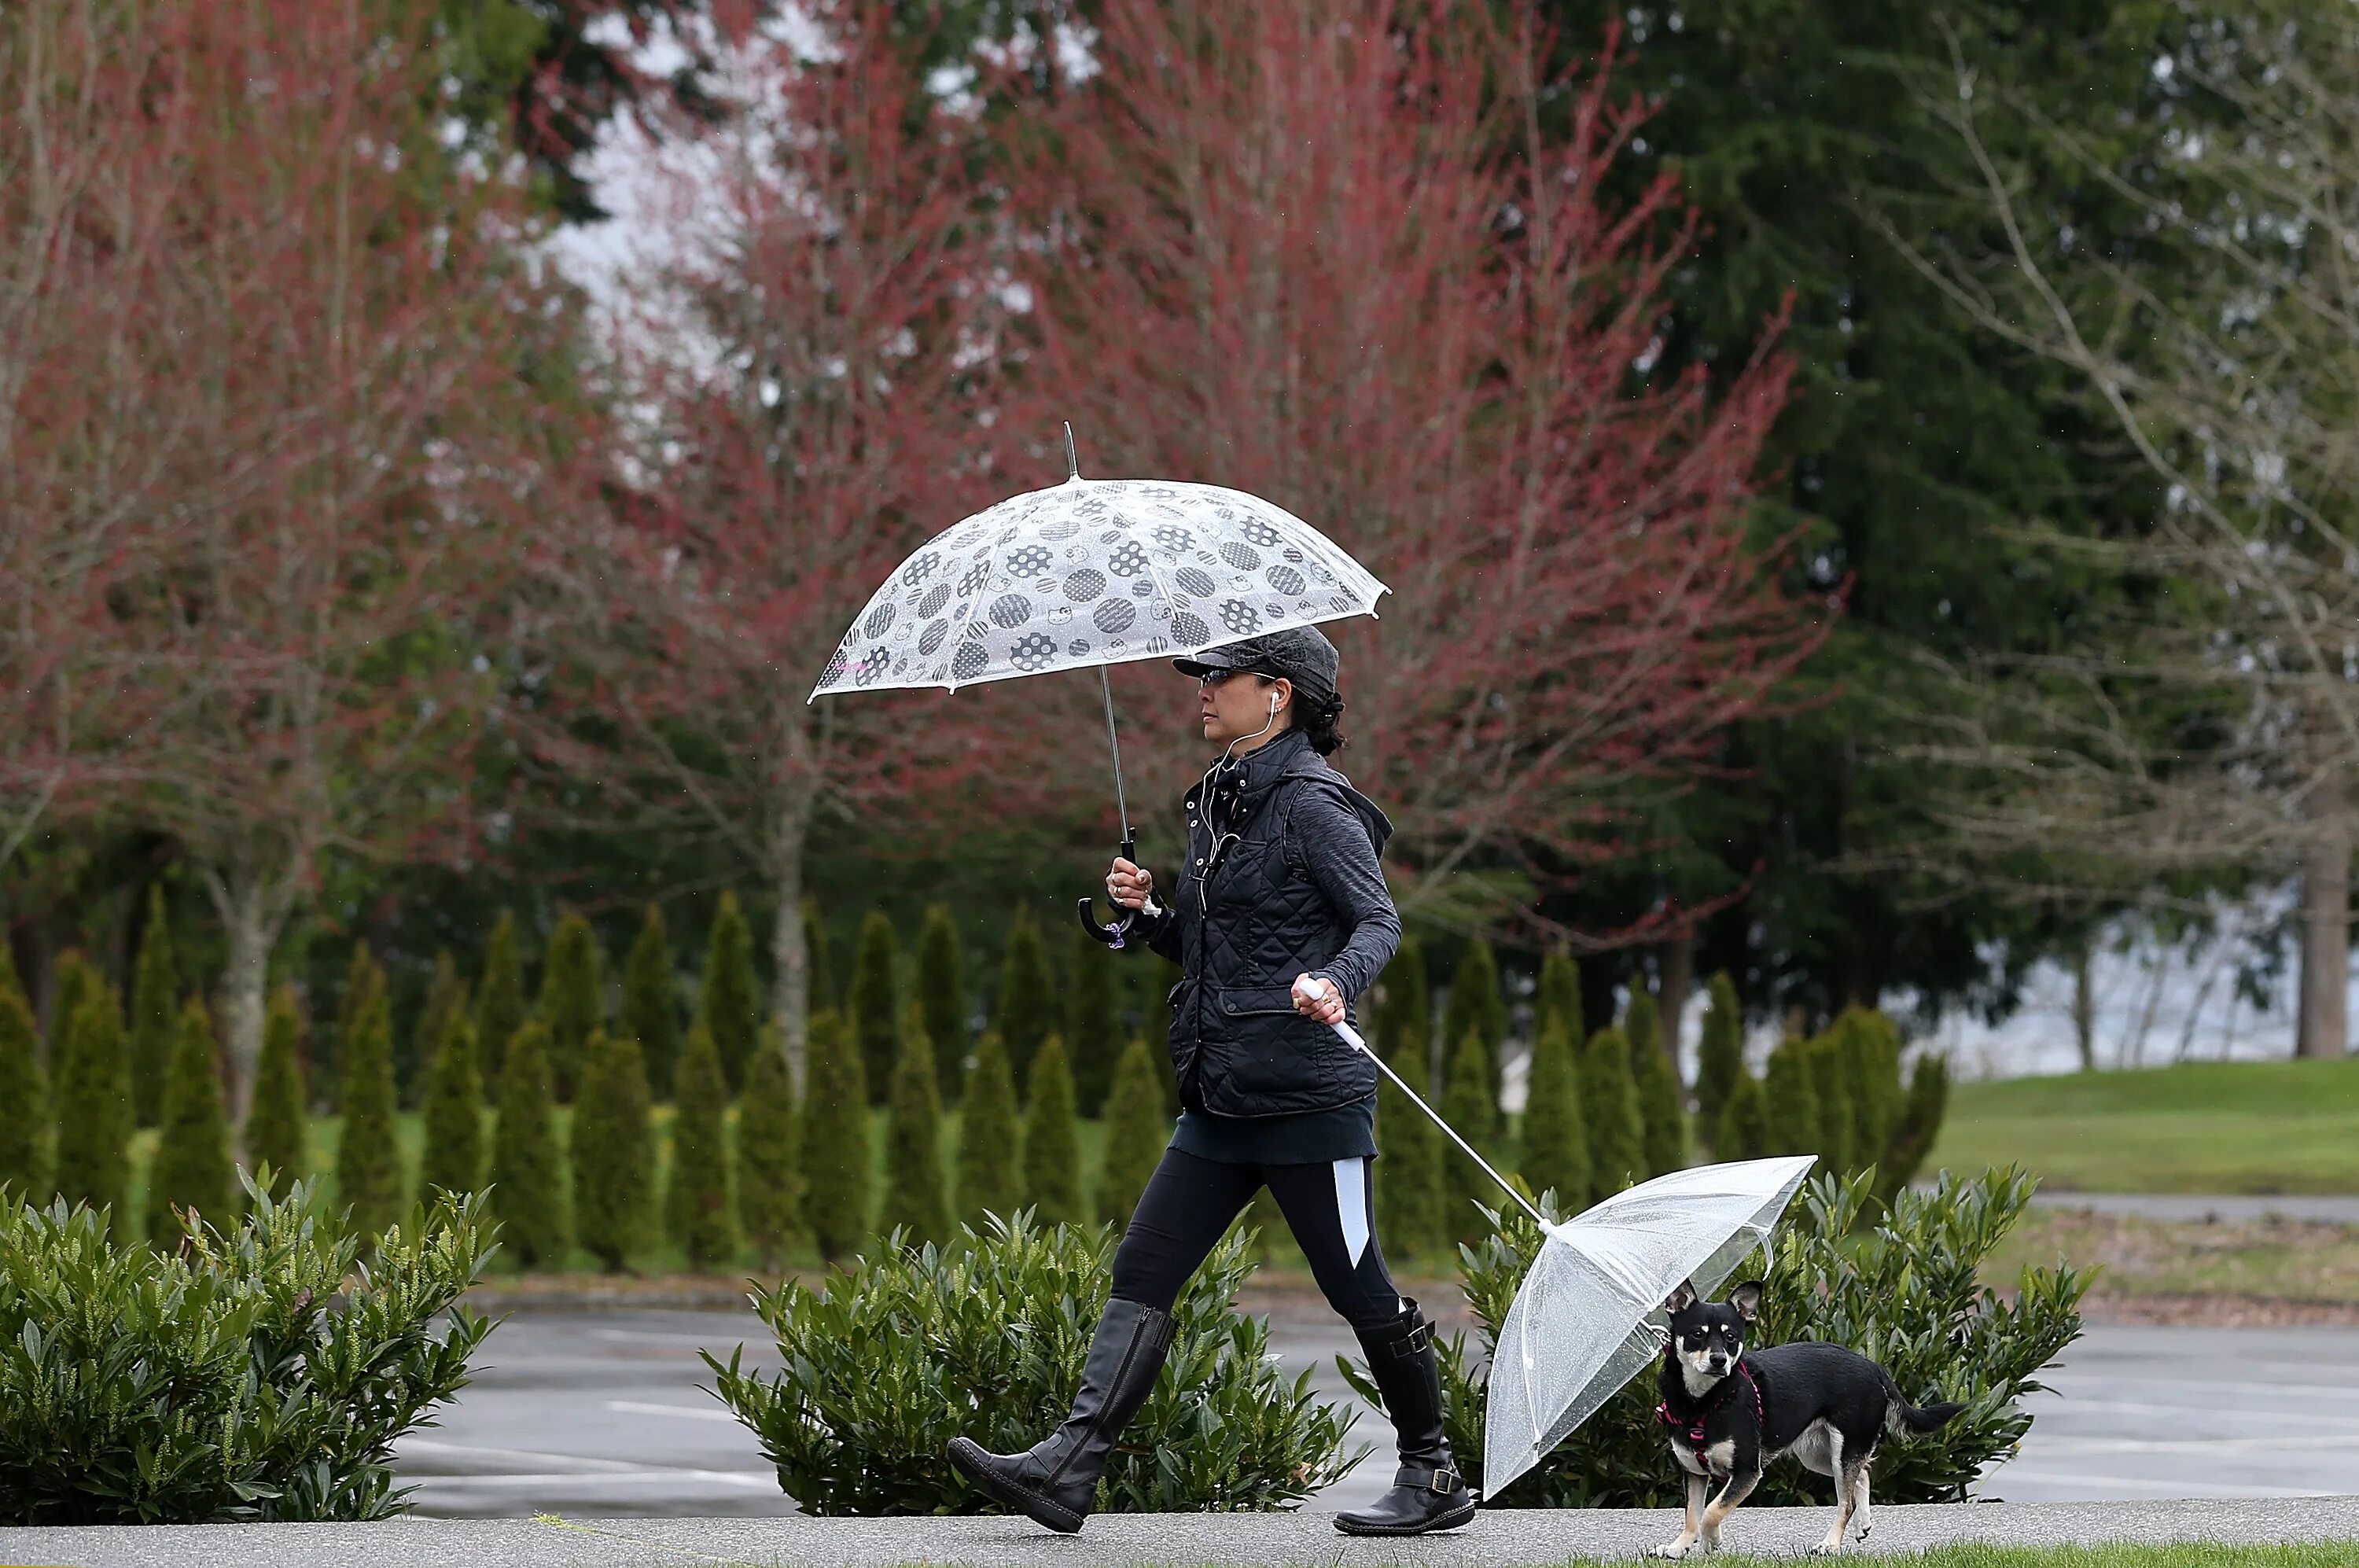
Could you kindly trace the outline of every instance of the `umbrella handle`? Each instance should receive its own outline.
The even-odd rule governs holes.
[[[1330,1026],[1345,1043],[1364,1055],[1510,1197],[1548,1235],[1558,1227],[1492,1166],[1487,1160],[1366,1044],[1363,1037],[1347,1022],[1338,1022]],[[1308,994],[1315,999],[1326,994],[1326,983],[1314,977],[1308,980]]]
[[[1078,899],[1078,917],[1084,931],[1093,939],[1111,949],[1119,950],[1125,946],[1129,930],[1138,911],[1117,908],[1118,919],[1111,923],[1101,923],[1095,919],[1093,896]],[[1137,847],[1135,834],[1126,834],[1118,851],[1120,857],[1136,864]],[[1150,897],[1147,911],[1154,912],[1159,908]]]

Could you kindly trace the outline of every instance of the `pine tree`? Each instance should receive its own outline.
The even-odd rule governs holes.
[[[1723,1104],[1714,1143],[1717,1157],[1723,1160],[1745,1160],[1768,1157],[1772,1150],[1767,1105],[1762,1084],[1740,1062],[1735,1079]]]
[[[481,1189],[484,1181],[484,1142],[483,1083],[478,1069],[480,1051],[473,1025],[462,1007],[446,1008],[441,1035],[429,1064],[423,1112],[423,1148],[419,1183],[420,1194],[429,1196],[440,1189],[465,1194]]]
[[[544,970],[538,1016],[549,1033],[548,1044],[552,1091],[560,1103],[571,1103],[581,1079],[588,1039],[604,1025],[603,954],[591,924],[579,914],[568,914],[560,920],[551,937]]]
[[[293,988],[283,985],[273,996],[266,1018],[264,1040],[244,1135],[247,1163],[274,1199],[283,1198],[295,1181],[306,1178],[310,1169],[308,1116],[309,1097],[300,1058],[301,1016]]]
[[[386,976],[365,942],[355,942],[339,1000],[337,1020],[332,1042],[321,1062],[315,1064],[315,1075],[325,1074],[340,1090],[345,1063],[364,1011],[375,1002],[382,1002],[386,996]]]
[[[1442,1116],[1470,1143],[1488,1157],[1496,1144],[1498,1111],[1488,1051],[1479,1029],[1470,1029],[1460,1040],[1451,1060],[1441,1106]],[[1473,1241],[1479,1236],[1481,1221],[1475,1203],[1495,1207],[1505,1197],[1473,1162],[1453,1150],[1445,1153],[1444,1176],[1445,1220],[1449,1236],[1459,1241]]]
[[[392,1031],[388,1004],[380,972],[356,1007],[343,1053],[343,1076],[339,1103],[341,1125],[336,1170],[338,1202],[346,1208],[351,1233],[365,1238],[380,1235],[396,1222],[404,1205],[402,1160],[397,1140],[396,1093],[392,1067]]]
[[[475,995],[473,1020],[479,1053],[478,1069],[486,1086],[501,1083],[507,1044],[528,1016],[514,913],[504,910],[495,926],[486,949],[483,972]]]
[[[1643,1120],[1633,1074],[1627,1039],[1619,1029],[1600,1029],[1579,1054],[1577,1079],[1578,1096],[1589,1138],[1593,1203],[1621,1191],[1647,1175]]]
[[[1832,1170],[1847,1175],[1854,1171],[1859,1164],[1853,1147],[1852,1097],[1843,1078],[1841,1043],[1831,1033],[1810,1040],[1802,1047],[1804,1062],[1809,1071],[1818,1118],[1820,1149]]]
[[[1169,1145],[1173,1126],[1164,1108],[1161,1087],[1152,1052],[1145,1040],[1135,1038],[1122,1054],[1105,1107],[1105,1148],[1098,1195],[1098,1208],[1121,1229],[1125,1229],[1138,1200]]]
[[[1534,1036],[1536,1041],[1553,1020],[1561,1026],[1569,1055],[1576,1054],[1577,1044],[1586,1039],[1580,988],[1580,976],[1577,964],[1568,953],[1557,952],[1548,954],[1540,971],[1535,1000]]]
[[[901,1229],[910,1243],[947,1241],[951,1230],[942,1160],[939,1081],[920,1008],[913,1005],[901,1040],[901,1056],[893,1070],[886,1143],[886,1189],[879,1228],[887,1233]]]
[[[1414,935],[1405,936],[1395,955],[1379,975],[1375,1008],[1375,1049],[1418,1092],[1430,1099],[1433,1090],[1432,1049],[1433,1018],[1430,984],[1421,942]]]
[[[1534,1043],[1527,1102],[1521,1127],[1521,1173],[1535,1192],[1555,1192],[1561,1214],[1573,1214],[1588,1206],[1591,1183],[1588,1141],[1578,1097],[1574,1055],[1561,1011],[1551,1007]]]
[[[754,964],[752,934],[734,893],[723,893],[709,934],[697,1016],[712,1034],[724,1076],[733,1092],[745,1083],[747,1065],[759,1041],[761,1003]]]
[[[962,1092],[966,1060],[970,1048],[962,954],[949,907],[939,902],[927,909],[916,957],[916,985],[919,1004],[929,1040],[936,1054],[940,1091],[945,1102],[954,1102]]]
[[[428,993],[419,1011],[407,1046],[397,1046],[395,1074],[400,1105],[413,1108],[421,1104],[429,1087],[429,1079],[450,1018],[465,1015],[469,1007],[464,985],[458,975],[455,961],[447,948],[437,952]]]
[[[779,1269],[787,1251],[802,1231],[799,1130],[790,1076],[776,1036],[765,1035],[747,1067],[738,1126],[739,1207],[745,1236],[766,1271]]]
[[[640,1044],[635,1037],[597,1030],[587,1042],[582,1079],[573,1109],[571,1155],[574,1234],[577,1244],[610,1272],[621,1272],[653,1239],[657,1165],[652,1100]]]
[[[1653,1177],[1686,1167],[1686,1116],[1680,1087],[1660,1039],[1658,1013],[1653,997],[1643,990],[1634,992],[1625,1010],[1625,1028],[1631,1043],[1631,1062],[1639,1110],[1646,1176]]]
[[[61,1095],[64,1088],[63,1068],[68,1054],[71,1025],[89,992],[100,985],[101,977],[78,949],[62,952],[53,963],[51,1012],[46,1040],[45,1062],[49,1070],[53,1094]]]
[[[678,985],[665,927],[658,906],[650,902],[640,931],[626,959],[616,1030],[638,1040],[651,1092],[658,1100],[670,1100],[679,1043]]]
[[[1777,1156],[1825,1153],[1819,1106],[1805,1041],[1790,1038],[1780,1044],[1768,1058],[1763,1082],[1764,1113],[1767,1154]]]
[[[898,957],[897,937],[889,918],[881,910],[871,910],[864,921],[854,965],[848,1010],[857,1038],[864,1075],[874,1105],[883,1105],[889,1090],[893,1070],[900,1052],[901,1007],[896,975]]]
[[[217,1042],[203,1002],[192,996],[181,1013],[176,1045],[168,1067],[159,1139],[148,1174],[147,1235],[151,1247],[176,1248],[188,1232],[188,1214],[218,1229],[227,1229],[234,1215],[235,1182],[229,1127],[221,1083]]]
[[[727,1137],[728,1088],[716,1043],[708,1027],[692,1028],[679,1064],[669,1203],[672,1230],[692,1269],[708,1271],[735,1263],[738,1252]]]
[[[1479,1040],[1495,1104],[1503,1083],[1501,1049],[1506,1035],[1507,1015],[1495,957],[1488,942],[1478,937],[1469,941],[1454,975],[1445,1006],[1442,1040],[1453,1054],[1449,1070],[1453,1076],[1457,1071],[1455,1053],[1471,1033]]]
[[[5,932],[0,932],[0,1105],[15,1107],[11,1114],[0,1115],[0,1190],[5,1190],[6,1203],[45,1203],[52,1192],[51,1130],[48,1115],[49,1094],[36,1020],[18,983],[12,961],[7,955]]]
[[[1718,1139],[1724,1109],[1738,1078],[1745,1074],[1743,1050],[1743,1018],[1732,979],[1724,971],[1712,976],[1709,988],[1710,1002],[1702,1025],[1695,1089],[1700,1141],[1719,1154]]]
[[[157,1126],[162,1112],[166,1083],[177,1049],[181,1024],[177,971],[161,884],[151,882],[146,919],[135,963],[130,1024],[130,1059],[136,1118],[140,1127]]]
[[[803,905],[808,973],[809,1008],[814,1014],[822,1011],[841,1011],[842,998],[836,985],[830,944],[815,899],[806,898]]]
[[[1019,906],[1009,933],[995,1021],[1006,1051],[1014,1084],[1019,1095],[1029,1095],[1029,1070],[1033,1058],[1054,1028],[1052,985],[1039,932],[1028,908]]]
[[[1066,1007],[1064,1036],[1073,1073],[1077,1109],[1082,1117],[1094,1120],[1102,1116],[1122,1046],[1117,1031],[1113,985],[1114,955],[1075,926],[1073,935],[1072,967],[1065,991]]]
[[[129,1216],[122,1213],[128,1180],[128,1147],[134,1127],[127,1053],[118,1001],[114,990],[92,974],[77,989],[79,1000],[65,1036],[59,1072],[55,1178],[58,1193],[70,1202],[114,1211],[114,1227],[118,1239],[129,1234]]]
[[[564,1159],[557,1130],[547,1027],[538,1019],[527,1019],[511,1037],[504,1056],[493,1156],[494,1204],[501,1225],[501,1242],[525,1268],[562,1266],[569,1249]]]
[[[1855,1169],[1882,1164],[1898,1124],[1905,1094],[1900,1077],[1901,1043],[1897,1027],[1881,1012],[1854,1005],[1838,1017],[1832,1030],[1841,1075],[1846,1089],[1851,1115],[1849,1148]]]
[[[962,1221],[981,1229],[985,1213],[1010,1219],[1025,1203],[1022,1140],[1012,1078],[1003,1043],[996,1030],[986,1030],[980,1040],[962,1105],[957,1169],[957,1204]]]
[[[1630,1064],[1634,1082],[1642,1080],[1647,1055],[1663,1056],[1659,1010],[1654,996],[1635,980],[1625,1006],[1620,1026],[1629,1045],[1631,1059]]]
[[[1089,1212],[1082,1191],[1078,1128],[1071,1078],[1061,1037],[1052,1034],[1046,1039],[1033,1061],[1023,1139],[1025,1197],[1043,1225],[1089,1224]]]
[[[832,1261],[845,1256],[870,1233],[872,1172],[868,1097],[857,1045],[840,1013],[818,1014],[811,1019],[801,1143],[805,1185],[805,1221],[823,1258]]]
[[[1444,1160],[1463,1160],[1463,1156],[1448,1145],[1440,1130],[1386,1078],[1380,1083],[1377,1118],[1382,1158],[1375,1164],[1375,1204],[1386,1252],[1430,1258],[1440,1256],[1448,1247],[1451,1221],[1445,1213]],[[1405,1065],[1398,1070],[1413,1083],[1418,1081]],[[1408,1041],[1414,1050],[1424,1051],[1421,1041]]]

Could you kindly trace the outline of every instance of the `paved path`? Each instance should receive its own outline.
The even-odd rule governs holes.
[[[2044,1190],[2033,1197],[2035,1206],[2060,1209],[2078,1209],[2168,1221],[2246,1221],[2272,1215],[2288,1219],[2359,1225],[2359,1194],[2315,1195],[2282,1195],[2092,1193]]]

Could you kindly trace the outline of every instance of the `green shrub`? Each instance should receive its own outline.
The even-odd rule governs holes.
[[[570,1247],[563,1154],[557,1131],[548,1055],[549,1033],[538,1019],[528,1019],[513,1035],[505,1054],[493,1149],[493,1183],[503,1244],[525,1267],[562,1265]]]
[[[161,883],[151,883],[145,920],[136,958],[130,1011],[129,1044],[135,1115],[138,1127],[155,1127],[161,1117],[166,1083],[178,1042],[180,1024],[179,981]]]
[[[965,1246],[904,1249],[861,1261],[831,1280],[823,1296],[793,1280],[754,1297],[789,1371],[768,1375],[743,1368],[743,1345],[724,1362],[706,1354],[721,1397],[757,1436],[788,1496],[813,1515],[919,1515],[997,1511],[952,1471],[944,1455],[951,1438],[963,1434],[997,1452],[1018,1450],[1046,1435],[1068,1410],[1107,1290],[1112,1239],[1102,1232],[1039,1228],[1023,1220],[967,1235]],[[1272,1364],[1266,1322],[1236,1313],[1230,1302],[1253,1265],[1244,1236],[1232,1235],[1197,1272],[1176,1306],[1173,1345],[1156,1388],[1115,1453],[1100,1487],[1099,1507],[1111,1511],[1258,1510],[1294,1505],[1348,1469],[1345,1414],[1315,1398],[1309,1372],[1288,1380]]]
[[[1555,1192],[1562,1214],[1575,1214],[1588,1206],[1591,1181],[1588,1140],[1579,1105],[1574,1056],[1560,1011],[1551,1008],[1535,1041],[1521,1131],[1521,1173],[1536,1193]]]
[[[1451,1222],[1446,1213],[1444,1160],[1462,1160],[1464,1157],[1447,1143],[1441,1131],[1387,1077],[1379,1083],[1376,1132],[1383,1157],[1375,1162],[1375,1192],[1377,1218],[1386,1256],[1433,1258],[1451,1250]],[[1414,1083],[1419,1080],[1406,1067],[1398,1069]]]
[[[1023,1138],[1024,1199],[1044,1225],[1089,1223],[1089,1208],[1082,1187],[1078,1126],[1071,1079],[1061,1038],[1051,1033],[1034,1058]]]
[[[1723,1160],[1743,1160],[1767,1157],[1773,1149],[1767,1101],[1761,1083],[1740,1062],[1734,1083],[1723,1105],[1714,1143],[1716,1157]]]
[[[804,929],[807,958],[809,1008],[812,1014],[823,1011],[840,1011],[842,999],[836,983],[828,939],[815,899],[806,898],[803,902]]]
[[[1472,1030],[1458,1038],[1440,1111],[1443,1118],[1488,1159],[1496,1146],[1498,1107],[1489,1053],[1481,1033]],[[1480,1205],[1497,1201],[1497,1188],[1475,1163],[1453,1148],[1442,1150],[1444,1234],[1462,1242],[1478,1234]]]
[[[1006,1051],[1013,1083],[1019,1096],[1029,1096],[1029,1073],[1033,1058],[1056,1026],[1053,1003],[1053,987],[1040,934],[1028,907],[1019,906],[1009,931],[994,1023]]]
[[[1915,1179],[1938,1138],[1946,1110],[1949,1089],[1947,1059],[1929,1053],[1919,1060],[1889,1146],[1878,1172],[1875,1189],[1877,1200],[1887,1204]]]
[[[1173,1121],[1165,1112],[1158,1066],[1145,1040],[1134,1039],[1122,1055],[1106,1104],[1104,1151],[1097,1196],[1099,1209],[1111,1219],[1117,1233],[1126,1228],[1138,1200],[1169,1143]]]
[[[1647,1057],[1664,1057],[1659,1010],[1654,996],[1635,980],[1625,1006],[1620,1024],[1630,1051],[1630,1065],[1634,1082],[1641,1082]]]
[[[1478,1039],[1495,1105],[1501,1088],[1501,1047],[1506,1036],[1507,1015],[1495,957],[1488,942],[1476,937],[1469,941],[1453,976],[1445,1003],[1441,1040],[1453,1056],[1447,1072],[1456,1073],[1455,1055],[1470,1034]]]
[[[440,1051],[448,1021],[454,1016],[464,1018],[469,1010],[465,985],[459,977],[454,958],[446,948],[437,952],[429,991],[419,1011],[407,1047],[397,1044],[393,1070],[401,1105],[417,1107],[428,1091],[432,1066]]]
[[[1577,1045],[1586,1039],[1578,965],[1568,953],[1550,953],[1543,962],[1535,996],[1534,1037],[1536,1041],[1553,1021],[1561,1028],[1570,1054],[1577,1054]]]
[[[822,1257],[832,1261],[848,1255],[869,1234],[872,1207],[868,1097],[857,1046],[840,1013],[817,1014],[810,1021],[808,1079],[803,1109],[801,1149],[804,1173],[805,1221]]]
[[[507,1046],[528,1015],[514,913],[503,910],[491,933],[474,1003],[473,1021],[479,1053],[478,1068],[483,1082],[489,1086],[501,1081]]]
[[[929,906],[924,917],[916,959],[917,1001],[936,1058],[940,1093],[945,1101],[955,1101],[961,1093],[970,1043],[962,953],[948,905],[939,903]]]
[[[1873,1222],[1866,1179],[1817,1178],[1803,1191],[1776,1236],[1758,1339],[1764,1345],[1807,1337],[1846,1345],[1886,1365],[1904,1395],[1920,1405],[1941,1398],[1966,1402],[1968,1410],[1932,1437],[1888,1441],[1879,1453],[1875,1482],[1879,1500],[1899,1503],[1961,1500],[1975,1477],[2013,1453],[2033,1420],[2016,1401],[2042,1388],[2037,1375],[2079,1335],[2086,1277],[2071,1270],[2025,1269],[2013,1300],[1983,1284],[1977,1271],[2025,1209],[2035,1181],[2012,1169],[1962,1181],[1945,1173],[1933,1193],[1902,1192],[1880,1224]],[[1682,1483],[1665,1457],[1652,1363],[1532,1471],[1512,1483],[1499,1507],[1669,1508],[1680,1503]],[[1470,1485],[1480,1487],[1484,1372],[1495,1337],[1541,1238],[1530,1221],[1513,1212],[1462,1262],[1463,1287],[1478,1324],[1475,1345],[1456,1334],[1441,1348],[1449,1437]],[[1795,1466],[1771,1465],[1753,1497],[1762,1506],[1823,1504],[1823,1482]],[[1362,1367],[1346,1370],[1362,1398],[1375,1402]],[[1762,1274],[1758,1252],[1733,1278]]]
[[[1723,971],[1714,975],[1709,985],[1709,1004],[1702,1024],[1695,1087],[1696,1111],[1699,1141],[1717,1154],[1723,1113],[1739,1078],[1745,1075],[1743,1015],[1731,977]]]
[[[69,949],[60,954],[53,964],[51,1009],[47,1030],[45,1062],[50,1074],[52,1093],[63,1094],[63,1068],[68,1055],[72,1022],[88,993],[102,984],[102,978],[79,950]]]
[[[1818,1114],[1821,1151],[1832,1171],[1848,1175],[1863,1162],[1854,1145],[1853,1097],[1844,1080],[1840,1043],[1827,1034],[1807,1040],[1799,1050],[1810,1079],[1812,1095]]]
[[[1643,1124],[1626,1039],[1618,1029],[1608,1028],[1594,1034],[1577,1058],[1577,1090],[1589,1139],[1591,1160],[1591,1201],[1595,1202],[1633,1184],[1647,1173]]]
[[[5,938],[0,938],[0,1105],[17,1107],[15,1114],[0,1116],[0,1187],[16,1201],[45,1200],[51,1192],[52,1157],[47,1077],[42,1066],[38,1026],[7,955]]]
[[[634,1037],[597,1030],[590,1037],[571,1126],[574,1239],[609,1272],[622,1271],[652,1239],[657,1163],[651,1095],[639,1043]]]
[[[679,1241],[691,1268],[708,1269],[735,1262],[739,1251],[732,1201],[726,1123],[729,1095],[717,1049],[709,1029],[701,1025],[692,1029],[679,1064],[675,1113],[672,1125],[673,1156],[668,1201],[672,1235]]]
[[[1114,1016],[1114,967],[1117,956],[1076,927],[1073,931],[1071,970],[1065,991],[1066,1007],[1063,1035],[1073,1076],[1077,1110],[1084,1119],[1099,1119],[1111,1092],[1115,1065],[1123,1048]]]
[[[1408,934],[1378,976],[1372,1010],[1375,1034],[1372,1045],[1418,1093],[1430,1099],[1435,1093],[1432,1057],[1433,1019],[1430,979],[1420,940]]]
[[[1854,1171],[1882,1163],[1896,1129],[1905,1094],[1900,1075],[1901,1043],[1897,1027],[1881,1012],[1854,1005],[1838,1017],[1829,1032],[1829,1043],[1848,1097],[1850,1165]]]
[[[294,1182],[310,1176],[310,1163],[307,1106],[309,1103],[299,1051],[302,1019],[292,986],[282,985],[273,996],[266,1015],[264,1039],[243,1138],[248,1164],[265,1181],[271,1198],[285,1199]]]
[[[462,1007],[446,1007],[441,1034],[431,1061],[423,1114],[423,1148],[419,1181],[420,1194],[429,1195],[439,1190],[462,1193],[480,1190],[484,1181],[484,1094],[478,1069],[480,1051],[473,1026]]]
[[[981,1039],[962,1108],[956,1199],[960,1216],[969,1226],[982,1226],[987,1216],[1011,1219],[1024,1204],[1024,1165],[1021,1131],[1011,1073],[1002,1040],[996,1030],[986,1030]]]
[[[396,1442],[469,1381],[469,1361],[493,1325],[460,1302],[491,1246],[478,1199],[437,1205],[426,1221],[387,1233],[364,1272],[357,1264],[361,1243],[325,1216],[311,1187],[300,1186],[281,1202],[255,1190],[245,1224],[223,1238],[205,1231],[184,1254],[109,1245],[98,1215],[69,1206],[0,1208],[0,1525],[25,1526],[377,1519],[402,1510],[390,1457]]]
[[[1815,1083],[1807,1060],[1805,1041],[1789,1037],[1772,1051],[1766,1065],[1763,1084],[1768,1154],[1775,1156],[1808,1154],[1825,1155]]]
[[[341,1091],[344,1063],[350,1051],[362,1011],[375,998],[383,999],[386,991],[386,977],[365,942],[355,942],[339,997],[336,1026],[330,1050],[315,1066],[314,1083],[325,1091],[331,1086]]]
[[[939,1082],[920,1009],[914,1004],[901,1040],[901,1055],[893,1071],[886,1139],[886,1184],[880,1226],[887,1232],[903,1232],[911,1242],[941,1242],[951,1234],[942,1160]]]
[[[1686,1167],[1687,1120],[1679,1081],[1658,1040],[1635,1056],[1636,1097],[1639,1108],[1646,1176],[1662,1175]],[[1641,1011],[1634,1005],[1633,1013]]]
[[[338,1105],[342,1120],[337,1155],[336,1185],[338,1202],[347,1209],[346,1223],[362,1237],[376,1236],[393,1225],[403,1208],[403,1170],[397,1131],[396,1093],[392,1069],[391,1022],[381,971],[357,1004],[343,1053],[343,1080]]]
[[[639,932],[626,958],[616,1031],[638,1040],[650,1090],[656,1100],[670,1101],[679,1046],[679,997],[671,952],[658,905],[649,903]]]
[[[712,1033],[726,1083],[734,1093],[745,1083],[747,1067],[760,1037],[760,999],[754,964],[752,935],[734,893],[723,893],[709,934],[697,1015]]]
[[[93,975],[75,989],[80,998],[64,1040],[63,1058],[58,1073],[55,1182],[60,1196],[113,1214],[118,1235],[128,1236],[131,1217],[122,1212],[128,1181],[128,1147],[134,1125],[127,1056],[117,998],[113,989]]]
[[[799,1132],[790,1075],[776,1035],[766,1033],[748,1065],[738,1122],[739,1209],[745,1237],[766,1270],[781,1268],[787,1249],[802,1235]]]
[[[538,1017],[549,1032],[548,1050],[552,1093],[559,1103],[571,1103],[581,1083],[590,1036],[604,1027],[603,956],[592,926],[581,914],[569,914],[560,919],[551,936],[543,973]]]
[[[872,910],[864,921],[856,953],[847,1011],[858,1044],[862,1068],[873,1105],[883,1105],[888,1094],[894,1066],[900,1053],[899,1037],[902,1016],[897,976],[898,948],[897,934],[889,919],[882,910]]]
[[[158,1142],[147,1174],[146,1234],[151,1247],[178,1247],[189,1230],[187,1215],[198,1215],[200,1223],[225,1228],[234,1219],[236,1179],[220,1073],[218,1047],[204,1003],[192,995],[180,1014],[176,1045],[168,1066]]]

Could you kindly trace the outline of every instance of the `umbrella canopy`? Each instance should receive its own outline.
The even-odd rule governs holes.
[[[1660,1317],[1664,1301],[1684,1279],[1707,1295],[1721,1285],[1751,1251],[1761,1246],[1815,1162],[1807,1155],[1712,1165],[1663,1175],[1613,1196],[1570,1221],[1546,1227],[1546,1237],[1498,1334],[1488,1377],[1483,1488],[1491,1499],[1543,1457],[1657,1356],[1661,1338],[1650,1321]]]

